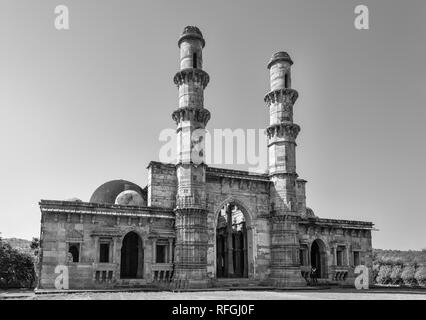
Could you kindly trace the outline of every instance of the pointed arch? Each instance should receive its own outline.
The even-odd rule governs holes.
[[[120,278],[143,278],[144,264],[144,253],[142,239],[140,235],[136,232],[132,230],[126,233],[122,240],[121,250],[120,267]]]
[[[214,252],[214,266],[213,271],[215,278],[222,277],[243,277],[253,279],[255,276],[255,266],[254,259],[256,250],[254,237],[255,229],[253,226],[253,216],[248,206],[240,199],[231,196],[222,201],[215,207],[213,216],[214,232],[213,238]],[[227,205],[232,205],[238,208],[237,212],[241,212],[243,216],[243,220],[238,223],[239,227],[235,230],[233,226],[231,235],[231,227],[225,231],[223,227],[218,231],[219,226],[218,222],[220,213]],[[228,266],[225,269],[225,264]]]

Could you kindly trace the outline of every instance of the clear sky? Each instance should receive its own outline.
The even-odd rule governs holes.
[[[269,115],[262,98],[269,89],[267,63],[274,51],[285,50],[293,57],[292,86],[301,94],[295,105],[294,120],[303,128],[297,139],[297,169],[299,176],[307,180],[307,203],[319,217],[373,221],[380,231],[373,232],[373,246],[377,248],[418,249],[426,247],[426,168],[426,114],[425,65],[426,1],[337,1],[284,1],[187,1],[136,1],[1,0],[0,5],[0,231],[3,237],[29,238],[40,235],[39,199],[64,199],[77,197],[87,202],[97,186],[111,179],[126,179],[145,187],[147,181],[146,167],[150,160],[158,160],[158,152],[163,143],[158,138],[161,130],[175,126],[170,114],[177,106],[177,90],[171,79],[179,67],[178,37],[186,25],[197,25],[205,36],[204,67],[212,79],[205,92],[205,106],[213,113],[207,128],[266,128]],[[70,31],[57,31],[54,27],[54,7],[61,4],[68,5],[70,12]],[[359,4],[368,5],[370,12],[370,31],[354,29],[354,7]]]

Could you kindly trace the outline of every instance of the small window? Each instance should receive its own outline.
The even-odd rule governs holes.
[[[289,76],[287,72],[285,75],[285,88],[289,88]]]
[[[197,68],[197,53],[193,53],[193,68]]]
[[[166,263],[166,252],[167,246],[162,244],[158,244],[156,247],[156,263]]]
[[[343,266],[343,252],[342,248],[339,247],[337,250],[337,255],[336,253],[337,259],[337,266]]]
[[[71,243],[70,242],[68,251],[72,256],[72,262],[77,263],[79,262],[79,258],[80,244],[78,243]]]
[[[354,266],[358,266],[360,263],[360,256],[358,251],[354,251],[353,254],[353,256]]]
[[[100,257],[99,262],[104,263],[108,263],[109,261],[109,243],[101,243],[100,246]]]

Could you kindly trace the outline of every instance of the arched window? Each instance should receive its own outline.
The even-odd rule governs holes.
[[[79,262],[79,250],[80,244],[78,243],[72,243],[69,245],[69,249],[68,251],[72,256],[72,262]]]
[[[197,53],[193,53],[193,68],[197,68]]]

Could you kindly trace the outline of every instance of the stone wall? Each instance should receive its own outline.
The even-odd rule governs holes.
[[[151,161],[148,167],[148,206],[157,207],[170,208],[174,208],[176,203],[177,182],[176,169],[175,165],[162,163]]]
[[[228,203],[236,204],[243,213],[246,221],[247,230],[248,254],[248,276],[250,279],[263,280],[268,276],[270,259],[270,236],[269,232],[270,228],[267,216],[269,211],[269,182],[263,176],[251,175],[241,175],[239,171],[209,168],[207,171],[207,184],[206,188],[207,196],[209,241],[207,261],[208,265],[208,275],[212,278],[216,278],[216,228],[219,211]]]
[[[370,277],[372,273],[372,253],[371,230],[372,224],[367,222],[361,222],[340,220],[322,219],[305,219],[299,225],[298,236],[301,246],[308,250],[305,262],[305,266],[302,266],[302,270],[306,270],[310,269],[310,255],[313,242],[317,240],[324,251],[326,269],[325,273],[328,279],[332,281],[336,281],[341,284],[354,285],[354,280],[357,275],[354,272],[355,267],[354,258],[354,251],[359,252],[359,264],[367,266],[369,270]],[[337,266],[337,249],[342,249],[342,265]]]
[[[40,274],[39,288],[54,288],[55,279],[60,275],[54,271],[59,264],[68,267],[69,277],[69,289],[113,287],[120,284],[120,267],[122,242],[125,235],[132,231],[136,233],[142,240],[143,252],[143,274],[140,284],[152,282],[155,274],[152,269],[161,271],[161,267],[154,260],[154,250],[156,241],[173,241],[174,237],[174,215],[170,212],[153,212],[148,209],[144,212],[134,212],[137,210],[129,210],[133,213],[125,216],[124,208],[112,210],[107,205],[82,207],[84,203],[79,204],[77,210],[70,203],[63,202],[52,204],[47,207],[42,204],[42,220]],[[109,243],[109,263],[99,263],[99,242]],[[69,244],[79,244],[79,262],[70,262],[68,252]],[[172,267],[171,257],[163,267],[168,270]],[[104,271],[106,279],[102,280]],[[167,218],[157,216],[159,215],[168,216]],[[172,249],[173,242],[171,242],[170,249]],[[168,257],[172,256],[171,251]]]

